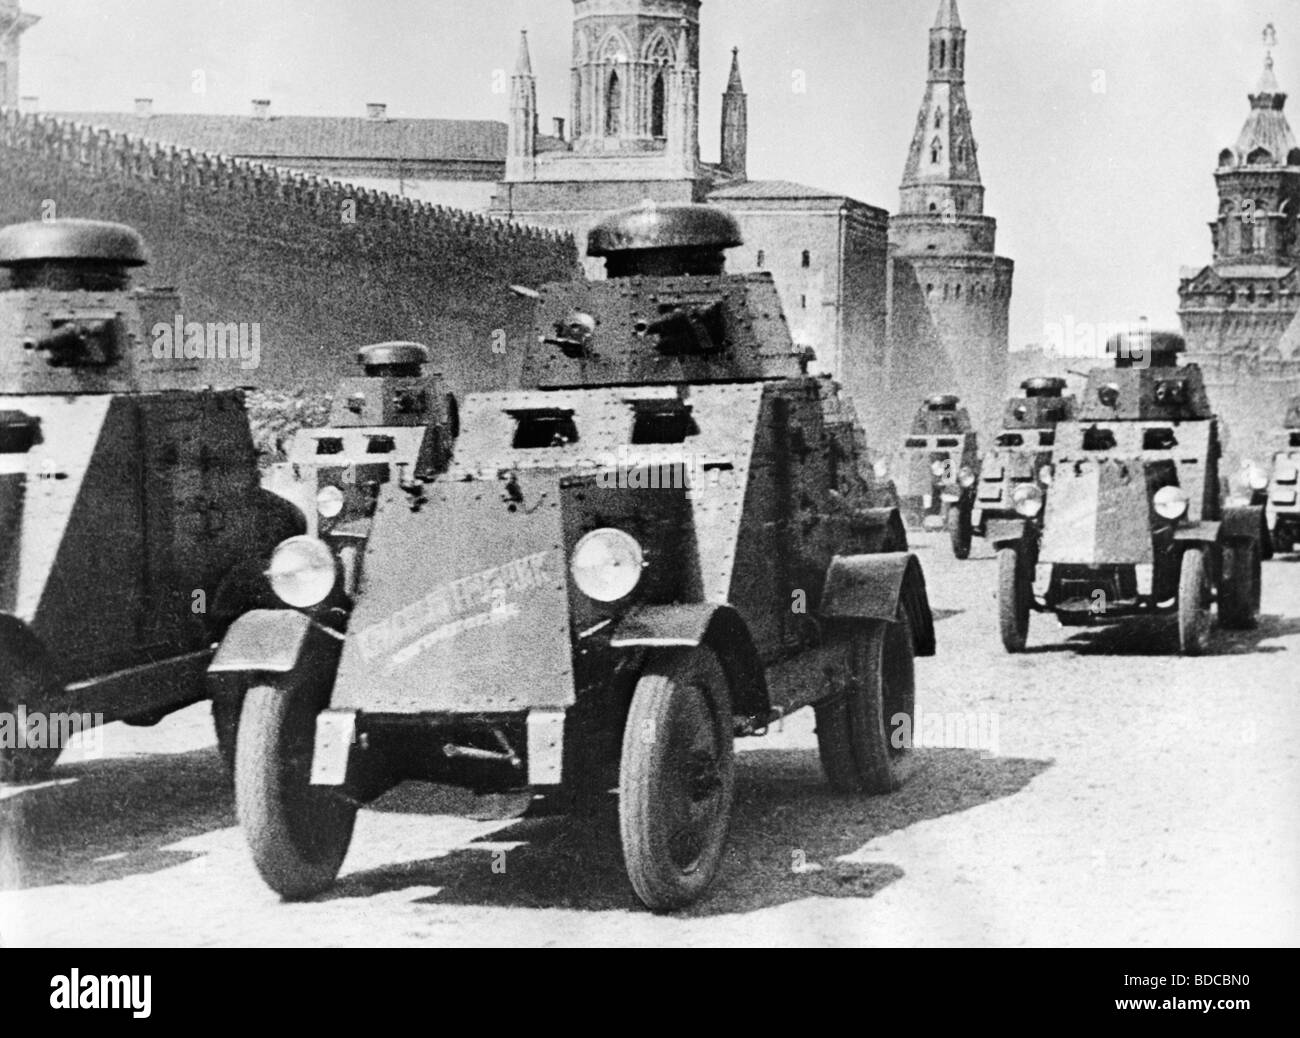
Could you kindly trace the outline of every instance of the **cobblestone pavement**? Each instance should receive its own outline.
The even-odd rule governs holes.
[[[581,826],[557,817],[477,823],[454,815],[466,798],[451,791],[405,785],[364,813],[336,890],[308,904],[282,905],[258,880],[244,845],[212,739],[206,705],[191,708],[152,729],[108,728],[104,759],[63,761],[44,785],[0,788],[0,938],[6,945],[488,945],[798,943],[892,945],[1296,944],[1300,938],[1300,678],[1291,653],[1300,651],[1300,559],[1265,564],[1264,619],[1255,633],[1218,635],[1213,656],[1194,661],[1177,658],[1173,632],[1163,623],[1077,634],[1037,617],[1028,655],[1004,656],[993,616],[995,565],[987,553],[957,564],[939,539],[918,540],[936,611],[941,655],[918,665],[921,711],[947,723],[943,739],[915,753],[912,777],[898,794],[876,799],[834,797],[821,781],[811,711],[793,716],[767,738],[741,742],[737,804],[727,861],[711,898],[683,915],[658,918],[638,908],[622,873],[612,809],[604,825]],[[921,720],[920,735],[938,736],[937,722]]]

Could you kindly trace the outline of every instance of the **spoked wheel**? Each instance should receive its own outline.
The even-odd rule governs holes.
[[[1028,572],[1027,559],[1023,549],[1008,546],[998,551],[999,571],[998,597],[1001,637],[1006,652],[1014,654],[1022,653],[1026,647],[1030,623],[1031,605],[1033,592],[1031,579]]]
[[[1210,608],[1210,585],[1206,569],[1206,561],[1204,548],[1187,548],[1181,557],[1178,608],[1178,624],[1180,651],[1184,656],[1200,656],[1208,649],[1211,625]]]
[[[911,750],[915,700],[914,645],[910,621],[905,612],[897,623],[873,623],[854,633],[849,644],[849,686],[842,695],[816,707],[819,754],[829,783],[835,792],[879,794],[895,791],[903,783],[905,758]]]
[[[235,786],[237,812],[261,877],[275,891],[288,900],[307,898],[328,889],[335,881],[350,843],[358,807],[333,788],[313,787],[309,784],[316,717],[329,701],[326,689],[298,686],[291,679],[282,686],[256,686],[245,697],[237,739]]]
[[[624,731],[619,788],[620,830],[627,871],[638,898],[654,912],[670,911],[689,905],[704,894],[717,872],[725,844],[734,792],[733,717],[727,678],[715,653],[704,647],[666,654],[651,661],[637,683]]]
[[[1227,628],[1246,631],[1257,626],[1261,603],[1262,577],[1261,546],[1257,540],[1233,542],[1225,548],[1223,554],[1223,572],[1221,581],[1218,612],[1220,621]]]
[[[973,533],[973,518],[971,509],[965,507],[959,504],[951,507],[949,511],[948,523],[952,548],[955,558],[960,561],[968,560],[971,552]]]
[[[57,694],[57,686],[54,678],[40,662],[11,658],[9,653],[0,654],[0,715],[6,716],[13,727],[12,737],[0,741],[0,782],[33,782],[46,778],[55,765],[63,747],[56,745],[18,745],[19,707],[25,707],[26,711],[49,710]],[[28,734],[24,731],[22,741],[26,743]],[[50,736],[50,726],[46,725],[46,736]]]

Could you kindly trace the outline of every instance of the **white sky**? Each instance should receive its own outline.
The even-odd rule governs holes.
[[[1218,151],[1236,140],[1263,62],[1262,27],[1272,20],[1280,38],[1275,57],[1282,86],[1300,94],[1300,2],[1280,0],[959,0],[968,39],[968,90],[990,214],[1000,219],[999,251],[1018,262],[1011,339],[1017,346],[1041,340],[1044,322],[1105,322],[1148,315],[1156,325],[1176,327],[1178,268],[1210,262],[1208,223],[1217,210],[1212,174]],[[492,89],[513,66],[519,28],[529,29],[544,126],[567,110],[571,0],[22,0],[43,21],[25,36],[22,91],[50,110],[129,110],[135,96],[152,96],[159,111],[246,112],[252,96],[269,96],[280,114],[363,114],[366,101],[386,101],[391,116],[507,119],[508,96]],[[924,85],[928,34],[939,0],[703,0],[702,149],[705,160],[717,159],[719,109],[732,45],[739,45],[750,108],[750,176],[799,181],[846,193],[892,211]],[[202,70],[207,93],[192,92],[195,70]],[[796,70],[806,76],[806,94],[791,89]],[[1097,69],[1105,73],[1105,93],[1094,93]]]

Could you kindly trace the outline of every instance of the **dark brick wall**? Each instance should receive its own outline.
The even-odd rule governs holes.
[[[457,392],[506,387],[518,370],[522,344],[530,332],[531,304],[510,291],[510,284],[535,285],[572,276],[578,264],[572,239],[301,175],[159,145],[38,116],[4,113],[0,118],[0,223],[41,219],[52,202],[56,216],[110,219],[134,225],[146,237],[154,259],[141,283],[176,285],[184,295],[186,320],[260,323],[262,363],[257,371],[243,371],[229,362],[212,373],[214,381],[277,391],[328,391],[339,377],[353,371],[356,346],[389,339],[421,340],[433,350],[435,364]]]

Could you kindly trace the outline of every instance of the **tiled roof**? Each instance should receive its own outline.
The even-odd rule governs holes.
[[[295,116],[259,118],[251,116],[163,114],[144,117],[129,113],[61,112],[53,115],[121,133],[128,133],[190,149],[250,158],[303,158],[359,160],[388,159],[505,162],[507,147],[507,125],[499,122],[439,119],[384,119]]]
[[[715,190],[709,195],[710,199],[755,199],[770,200],[793,199],[842,199],[846,196],[790,181],[767,180],[765,181],[750,181]]]

